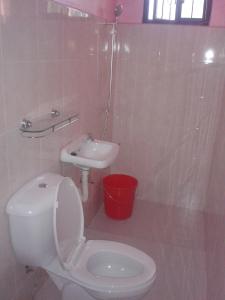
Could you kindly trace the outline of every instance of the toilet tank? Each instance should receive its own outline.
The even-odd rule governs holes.
[[[15,254],[19,262],[26,265],[43,267],[50,263],[56,255],[56,250],[53,231],[53,217],[55,198],[57,194],[57,188],[63,177],[56,174],[47,173],[32,180],[25,185],[11,197],[8,203],[6,211],[9,216],[9,220],[11,239]]]

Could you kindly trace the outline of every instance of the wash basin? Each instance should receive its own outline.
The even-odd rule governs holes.
[[[71,163],[76,166],[83,168],[98,168],[100,169],[109,167],[113,162],[118,154],[119,148],[118,144],[100,140],[93,139],[88,135],[83,135],[76,140],[72,142],[62,149],[61,154],[61,161]]]

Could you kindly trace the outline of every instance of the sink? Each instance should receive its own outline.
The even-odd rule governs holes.
[[[62,149],[61,154],[61,161],[65,162],[70,163],[81,168],[96,168],[101,169],[109,167],[117,157],[119,150],[119,146],[118,144],[100,140],[95,139],[91,139],[88,135],[83,135],[76,140],[72,142]]]

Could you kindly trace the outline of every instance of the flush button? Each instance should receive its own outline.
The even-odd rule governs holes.
[[[48,185],[45,183],[41,183],[37,186],[40,188],[47,188]]]

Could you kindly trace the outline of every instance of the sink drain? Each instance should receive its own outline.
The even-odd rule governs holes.
[[[41,183],[37,186],[40,188],[47,188],[48,185],[45,183]]]
[[[73,156],[77,156],[77,154],[78,153],[74,152],[69,153]]]

